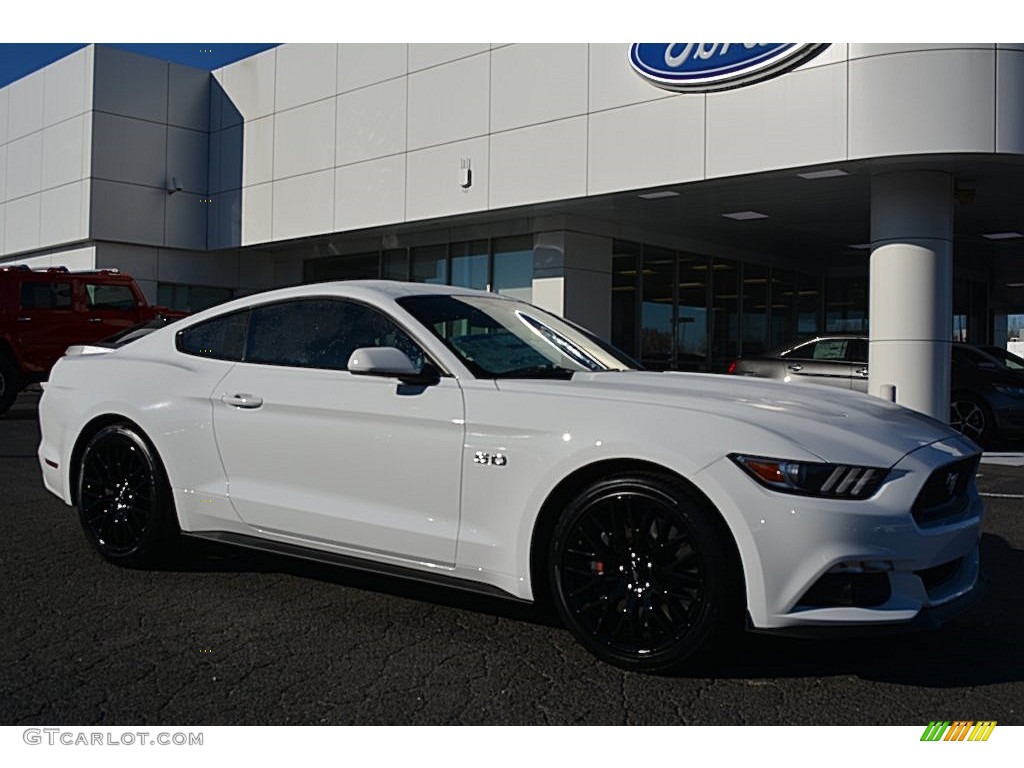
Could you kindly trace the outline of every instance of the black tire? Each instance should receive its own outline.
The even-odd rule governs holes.
[[[970,438],[983,447],[989,447],[995,436],[994,420],[991,410],[984,401],[974,395],[963,393],[955,393],[951,401],[950,410],[950,425],[957,431]]]
[[[132,425],[114,424],[103,428],[91,438],[82,454],[78,469],[77,500],[80,521],[90,543],[108,561],[127,567],[150,567],[164,563],[177,545],[179,529],[165,472],[154,450]]]
[[[13,404],[20,389],[20,378],[18,369],[11,359],[4,354],[0,353],[0,415],[6,412]]]
[[[627,474],[601,480],[588,487],[565,509],[555,528],[549,554],[549,575],[553,601],[563,623],[590,652],[607,663],[635,671],[664,674],[679,671],[712,637],[733,629],[742,605],[741,570],[733,548],[706,502],[680,483],[657,475]]]

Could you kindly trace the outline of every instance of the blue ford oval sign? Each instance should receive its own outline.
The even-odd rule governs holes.
[[[634,69],[644,78],[660,87],[680,92],[710,92],[739,87],[768,79],[788,71],[816,56],[830,44],[810,43],[633,43],[628,56]]]

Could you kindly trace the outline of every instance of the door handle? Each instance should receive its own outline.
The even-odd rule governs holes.
[[[32,318],[28,316],[20,316],[16,318],[17,323],[18,322],[29,322],[33,319]]]
[[[803,366],[799,364],[791,364],[787,366],[788,370],[795,372],[800,372],[803,368]]]
[[[223,395],[221,399],[226,404],[237,408],[252,409],[259,408],[263,403],[263,398],[256,395],[245,393],[237,393],[233,395]]]
[[[869,372],[867,367],[863,367],[856,370],[856,374],[862,376],[867,376]]]
[[[87,322],[92,323],[98,323],[102,322],[102,318],[94,317],[93,318],[89,318]]]

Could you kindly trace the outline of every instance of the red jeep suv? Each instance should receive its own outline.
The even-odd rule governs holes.
[[[36,271],[20,265],[0,267],[0,415],[9,409],[19,391],[29,384],[45,380],[52,366],[70,345],[95,342],[134,325],[151,321],[161,314],[176,318],[184,314],[149,305],[135,281],[128,275],[109,270],[70,273],[64,266]]]

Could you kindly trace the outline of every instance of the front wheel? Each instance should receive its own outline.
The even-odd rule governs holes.
[[[707,504],[681,483],[655,475],[629,474],[598,481],[583,491],[565,510],[555,528],[549,558],[552,593],[560,618],[586,648],[603,661],[634,671],[666,673],[678,670],[719,630],[728,627],[740,602],[741,576],[737,559]]]
[[[175,542],[179,531],[165,474],[156,454],[135,428],[127,424],[114,424],[103,428],[90,439],[82,455],[79,467],[77,502],[80,521],[90,543],[107,560],[124,566],[142,567],[155,565],[163,561]]]

